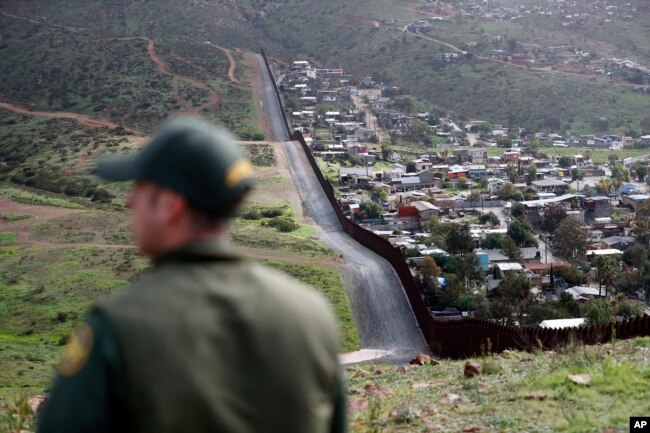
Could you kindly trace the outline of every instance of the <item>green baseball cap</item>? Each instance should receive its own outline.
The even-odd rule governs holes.
[[[233,213],[242,197],[252,186],[253,167],[230,133],[203,120],[193,117],[182,117],[169,121],[162,129],[142,150],[130,154],[106,156],[99,160],[96,169],[96,174],[105,179],[115,181],[138,180],[149,180],[173,190],[182,195],[193,205],[211,214],[228,216]]]

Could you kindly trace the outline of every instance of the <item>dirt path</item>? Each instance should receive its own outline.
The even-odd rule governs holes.
[[[39,224],[58,217],[79,213],[85,211],[82,209],[71,209],[58,207],[37,205],[28,205],[5,200],[0,200],[0,214],[6,214],[29,215],[30,218],[12,222],[4,222],[4,220],[0,220],[0,233],[11,232],[16,232],[19,239],[23,242],[31,243],[32,241],[29,235],[29,231],[32,226]]]
[[[377,118],[372,111],[370,106],[364,102],[363,103],[362,97],[365,93],[362,89],[360,95],[352,96],[352,100],[354,105],[361,111],[365,111],[368,118],[367,128],[376,132],[379,142],[381,143],[385,140],[389,139],[391,135],[380,126]]]
[[[237,79],[235,75],[237,64],[235,59],[230,49],[225,48],[215,44],[209,45],[217,49],[223,51],[226,55],[229,61],[228,77],[231,82],[235,84],[240,84],[239,80]]]
[[[191,106],[191,103],[183,104],[186,108],[184,113],[198,115],[205,109],[213,109],[217,108],[220,98],[218,93],[207,84],[196,79],[171,72],[166,63],[156,52],[155,47],[155,42],[149,38],[143,37],[124,37],[115,39],[120,40],[142,40],[147,41],[147,52],[151,60],[157,67],[160,73],[170,76],[174,79],[186,81],[197,87],[205,90],[209,93],[210,97],[208,102],[198,107]]]
[[[120,127],[120,125],[105,119],[97,119],[84,115],[75,113],[63,112],[51,112],[35,111],[5,102],[0,102],[0,109],[2,109],[22,114],[34,116],[49,119],[70,119],[75,120],[81,124],[87,126],[94,128],[104,127],[112,129]],[[133,134],[141,134],[137,131],[129,128],[123,127],[123,129]]]

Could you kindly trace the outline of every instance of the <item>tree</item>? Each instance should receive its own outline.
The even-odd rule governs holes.
[[[646,201],[642,206],[637,209],[634,221],[634,227],[633,231],[636,236],[638,241],[643,244],[648,245],[650,238],[650,201]]]
[[[547,208],[543,217],[542,224],[542,228],[546,231],[550,233],[554,232],[558,228],[560,224],[567,216],[566,210],[561,205],[553,204]]]
[[[517,246],[522,247],[536,247],[538,244],[528,224],[517,220],[515,220],[508,226],[507,232],[508,236],[514,241]]]
[[[498,217],[494,212],[491,211],[485,214],[481,214],[478,219],[479,223],[482,224],[489,224],[493,226],[497,226],[500,225],[500,221]]]
[[[559,158],[558,162],[561,168],[568,168],[572,166],[573,164],[573,160],[571,157],[564,155]]]
[[[614,320],[612,310],[610,304],[601,299],[593,299],[587,302],[585,310],[586,325],[606,325],[612,323]]]
[[[516,320],[520,324],[524,313],[525,306],[530,299],[530,293],[531,283],[527,276],[516,272],[510,272],[505,275],[499,284],[488,296],[493,299],[491,307],[491,316],[495,319],[501,320],[508,324],[514,324]]]
[[[617,163],[612,169],[612,175],[613,183],[614,187],[618,190],[623,183],[630,181],[630,175],[629,170],[620,163]]]
[[[503,241],[505,237],[503,235],[496,233],[489,233],[482,242],[480,247],[487,249],[501,249]]]
[[[412,173],[416,172],[416,163],[413,161],[407,161],[405,167],[406,165],[406,172],[408,173]]]
[[[589,279],[588,275],[573,266],[558,266],[554,268],[554,272],[557,277],[561,278],[570,286],[581,285],[587,283]]]
[[[512,182],[516,182],[517,178],[518,170],[517,166],[511,163],[507,163],[505,171],[511,183]]]
[[[384,143],[381,145],[381,149],[382,159],[384,160],[388,160],[389,156],[390,158],[391,151],[390,147],[388,143]]]
[[[586,228],[584,228],[580,222],[574,218],[565,218],[554,232],[554,244],[560,255],[570,258],[575,258],[585,254],[588,243],[588,238],[589,234]]]
[[[521,218],[524,214],[525,206],[520,203],[514,203],[512,206],[511,211],[511,215],[516,218]]]
[[[505,182],[501,187],[497,193],[498,197],[505,200],[510,198],[514,192],[515,191],[514,186],[511,182]]]
[[[637,243],[636,243],[624,251],[622,259],[625,263],[639,270],[641,270],[644,266],[648,260],[648,250],[643,246]]]
[[[605,295],[607,295],[612,284],[615,278],[617,273],[616,269],[617,265],[616,261],[610,256],[598,256],[593,260],[592,265],[598,269],[599,287],[605,284]],[[599,295],[600,293],[600,287],[599,289]]]
[[[561,292],[559,299],[556,304],[556,307],[561,310],[565,311],[566,315],[569,317],[577,318],[581,316],[580,305],[578,301],[571,294],[567,292]]]
[[[571,170],[572,181],[579,181],[584,179],[584,174],[585,174],[583,170],[580,170],[576,168],[575,168]]]
[[[446,245],[448,253],[459,255],[473,250],[473,244],[468,223],[463,223],[461,224],[451,224],[446,237]]]
[[[501,246],[501,250],[503,254],[507,256],[510,261],[514,262],[518,262],[522,261],[523,257],[522,253],[520,249],[516,244],[514,240],[508,236],[505,236],[502,241]]]
[[[627,301],[624,301],[619,304],[617,311],[617,314],[622,316],[627,319],[638,316],[643,316],[645,310],[638,304]]]
[[[441,275],[442,271],[433,258],[427,255],[424,260],[424,261],[419,273],[420,281],[421,286],[427,297],[432,298],[436,295],[436,292],[438,288],[438,282],[437,277]]]
[[[377,219],[381,217],[383,209],[379,204],[369,201],[365,201],[360,204],[360,208],[363,214],[365,219]]]
[[[382,188],[374,187],[371,192],[371,199],[376,202],[386,201],[388,198],[388,194],[385,189]]]
[[[647,175],[648,171],[646,166],[638,162],[635,165],[635,171],[637,175],[637,178],[639,182],[643,182],[645,179]]]
[[[534,181],[536,180],[537,176],[537,168],[535,164],[530,164],[527,168],[526,170],[528,175],[527,184],[529,185]]]
[[[460,177],[458,180],[459,185],[460,189],[464,189],[466,188],[469,181],[468,179],[464,177]]]
[[[611,192],[613,184],[612,178],[608,178],[604,177],[600,179],[596,183],[595,187],[599,194],[609,196]]]

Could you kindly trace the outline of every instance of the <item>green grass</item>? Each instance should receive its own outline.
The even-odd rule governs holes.
[[[55,197],[51,197],[25,191],[18,191],[11,195],[11,197],[14,201],[25,204],[34,205],[41,205],[59,207],[73,209],[83,209],[82,205],[63,199]],[[4,188],[0,193],[6,191]]]
[[[4,220],[7,222],[14,222],[26,219],[28,219],[32,216],[24,214],[8,213],[0,213],[0,220]]]
[[[472,378],[463,378],[463,361],[440,361],[438,365],[414,366],[368,366],[347,368],[347,372],[351,413],[351,432],[460,431],[474,427],[479,429],[466,431],[494,432],[511,431],[546,432],[555,431],[572,432],[621,431],[627,431],[630,417],[650,413],[650,338],[646,337],[601,346],[585,347],[570,347],[557,353],[533,353],[511,352],[474,359],[483,367],[483,374]],[[577,385],[567,378],[571,374],[588,374],[593,378],[588,385]],[[540,392],[547,396],[544,400],[525,399],[532,392]]]
[[[327,246],[316,238],[316,234],[313,228],[304,225],[300,225],[299,229],[293,232],[285,233],[280,232],[274,228],[261,225],[264,220],[254,221],[239,219],[233,224],[231,231],[231,237],[234,244],[243,247],[282,252],[288,255],[294,255],[317,259],[329,259],[334,257],[332,250]]]
[[[0,233],[0,245],[3,244],[9,244],[18,242],[18,237],[16,233],[12,233],[8,232],[10,233]]]
[[[310,265],[309,266],[293,264],[285,261],[265,260],[264,263],[270,266],[281,270],[303,282],[315,288],[319,291],[324,294],[332,306],[338,319],[342,334],[342,347],[343,351],[353,351],[357,349],[359,345],[359,337],[353,320],[349,303],[346,297],[340,275],[336,268],[330,267]]]
[[[5,246],[0,248],[0,341],[0,364],[7,367],[0,370],[0,395],[42,394],[53,372],[52,367],[59,355],[62,338],[70,333],[77,322],[82,319],[93,304],[119,290],[148,266],[147,262],[130,249],[105,250],[93,247],[58,248],[48,247]]]

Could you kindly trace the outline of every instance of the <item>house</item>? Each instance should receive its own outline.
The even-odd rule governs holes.
[[[623,251],[616,249],[599,249],[595,250],[590,250],[586,252],[587,259],[591,262],[595,257],[604,256],[610,256],[619,258],[623,255]]]
[[[492,264],[499,263],[505,263],[509,262],[508,257],[503,254],[500,249],[478,249],[474,251],[478,257],[479,255],[486,256],[488,263]]]
[[[542,180],[532,181],[531,185],[535,191],[540,192],[544,192],[553,193],[559,195],[564,194],[568,187],[568,184],[562,181],[553,179],[544,179]]]
[[[468,177],[471,179],[480,179],[483,177],[487,176],[487,170],[485,166],[486,165],[478,164],[471,164],[468,168]]]
[[[622,251],[626,250],[634,244],[635,240],[634,238],[627,236],[611,236],[601,240],[604,249],[614,249]]]
[[[502,278],[505,274],[510,273],[522,273],[524,270],[523,266],[519,263],[513,262],[507,262],[505,263],[497,263],[495,266],[495,271],[498,276]]]
[[[540,249],[536,247],[524,247],[519,249],[521,250],[523,262],[526,264],[531,263],[541,263],[542,259],[542,253]]]
[[[505,180],[498,178],[489,178],[488,181],[487,190],[490,194],[494,194],[498,193],[501,189],[501,188],[506,182]]]
[[[345,184],[350,183],[357,185],[359,184],[368,183],[369,178],[374,177],[373,171],[367,167],[363,168],[347,167],[341,167],[339,170],[339,180],[341,184]],[[365,178],[365,182],[363,181]]]
[[[630,195],[622,196],[621,200],[622,204],[627,206],[636,211],[640,207],[650,199],[650,195],[643,195],[639,194],[637,195]]]
[[[609,197],[599,196],[595,196],[593,197],[585,198],[582,202],[582,207],[585,211],[584,217],[586,222],[590,222],[594,221],[598,218],[603,218],[610,217],[611,213],[611,206]]]
[[[421,220],[428,220],[435,216],[439,214],[440,210],[437,206],[425,201],[415,201],[410,204],[415,207],[418,215]]]
[[[586,321],[584,318],[573,318],[569,319],[562,319],[546,320],[542,321],[539,325],[541,328],[558,329],[573,328],[583,326],[585,325]]]
[[[575,286],[564,290],[564,292],[569,293],[576,300],[580,301],[585,302],[589,300],[600,296],[604,296],[604,289],[602,292],[595,288],[579,286]]]
[[[424,158],[419,158],[421,159],[416,159],[414,162],[416,171],[429,170],[433,165],[434,164],[428,160],[430,159]]]
[[[466,167],[458,165],[454,165],[449,168],[449,171],[447,175],[449,180],[455,180],[461,178],[467,178],[468,176],[468,170]]]

